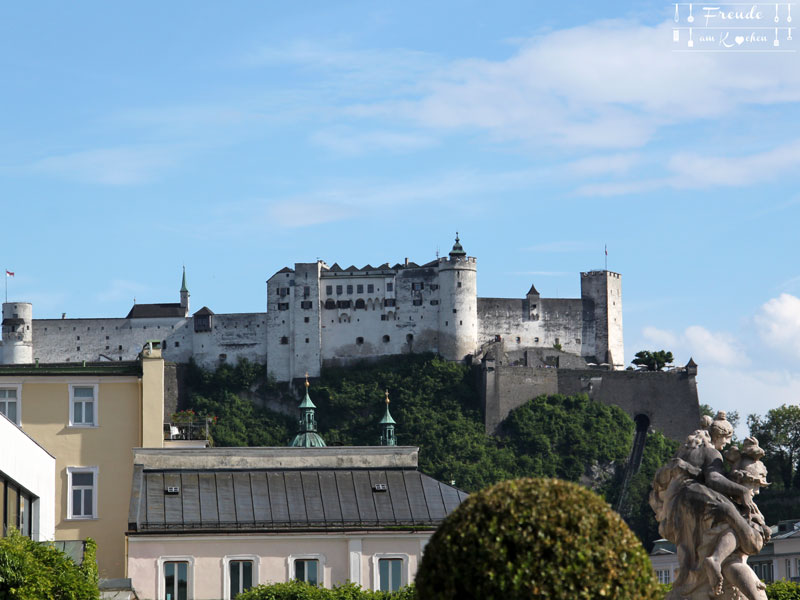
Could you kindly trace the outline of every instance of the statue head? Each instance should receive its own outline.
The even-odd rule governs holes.
[[[726,414],[724,411],[719,411],[708,429],[713,446],[718,450],[720,450],[729,443],[733,435],[733,428],[729,421],[727,421]]]

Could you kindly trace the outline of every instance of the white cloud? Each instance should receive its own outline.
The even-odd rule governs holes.
[[[743,366],[749,365],[750,361],[742,345],[733,335],[726,332],[712,332],[701,326],[693,325],[686,328],[682,333],[676,334],[672,331],[659,329],[651,326],[645,327],[641,333],[646,343],[650,343],[661,349],[672,351],[677,363],[686,362],[690,356],[700,365]]]
[[[752,369],[729,368],[716,365],[705,367],[700,363],[697,380],[700,401],[718,410],[738,411],[742,422],[737,429],[737,436],[742,438],[748,435],[746,420],[747,415],[752,414],[764,415],[769,410],[784,404],[796,404],[800,395],[800,376],[785,370]]]
[[[683,338],[688,349],[697,362],[702,361],[709,364],[733,366],[737,365],[742,366],[749,364],[749,360],[740,344],[731,334],[720,332],[714,333],[700,326],[695,325],[687,328],[683,334]]]
[[[701,155],[694,153],[678,153],[668,159],[666,167],[669,174],[659,178],[619,182],[602,182],[585,184],[575,189],[578,195],[603,197],[623,195],[642,194],[661,188],[666,187],[678,190],[726,186],[745,186],[771,181],[782,175],[796,172],[800,165],[800,140],[796,140],[762,152],[730,157]]]
[[[28,166],[27,170],[36,173],[42,173],[93,184],[116,185],[128,185],[145,183],[153,180],[165,169],[173,166],[180,161],[185,153],[185,149],[174,146],[144,145],[89,150],[53,156],[39,160]]]
[[[781,354],[795,359],[800,358],[800,298],[784,293],[779,296],[770,300],[763,305],[755,318],[755,322],[758,328],[759,334],[765,344],[775,349]]]
[[[627,21],[608,21],[552,32],[532,39],[508,59],[495,61],[475,59],[458,61],[436,71],[425,83],[426,94],[415,99],[401,98],[352,107],[354,116],[402,116],[433,129],[482,129],[495,138],[549,146],[612,148],[629,148],[645,145],[663,126],[705,119],[719,119],[742,107],[800,101],[800,72],[792,55],[772,55],[768,62],[755,55],[738,54],[735,58],[725,54],[673,53],[670,21],[653,27]]]
[[[664,349],[670,349],[676,347],[677,343],[677,338],[671,331],[663,330],[650,326],[644,328],[642,333],[645,339],[649,342]]]

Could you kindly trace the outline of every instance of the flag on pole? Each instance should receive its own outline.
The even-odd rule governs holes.
[[[607,245],[605,245],[605,254],[606,258],[608,256]]]
[[[6,276],[9,277],[14,277],[15,273],[7,270],[6,271]]]

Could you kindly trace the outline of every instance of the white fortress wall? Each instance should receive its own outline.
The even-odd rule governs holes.
[[[540,298],[538,307],[540,318],[536,320],[526,319],[526,301],[521,299],[491,298],[478,298],[479,344],[495,341],[498,334],[509,348],[516,346],[550,348],[559,343],[563,351],[584,356],[594,356],[594,331],[583,321],[583,302],[579,299],[556,299]]]
[[[164,342],[164,358],[174,362],[188,362],[192,356],[200,365],[213,367],[220,362],[222,355],[233,364],[240,357],[256,362],[264,362],[266,355],[266,316],[262,313],[243,313],[224,315],[213,315],[214,330],[200,334],[194,331],[192,318],[159,317],[151,318],[67,319],[33,319],[34,358],[43,363],[114,360],[134,360],[147,340],[160,340]]]
[[[134,360],[147,340],[168,340],[163,354],[167,360],[186,362],[191,354],[191,331],[187,326],[189,320],[183,318],[163,317],[134,319],[118,318],[96,319],[37,319],[33,320],[34,358],[44,363],[107,360]]]
[[[187,319],[186,329],[192,340],[192,354],[196,362],[202,366],[212,368],[223,362],[234,364],[240,359],[246,359],[251,362],[264,363],[267,352],[267,338],[266,315],[262,313],[234,313],[230,314],[215,314],[211,317],[212,328],[211,332],[193,331],[193,319]],[[176,362],[188,362],[188,356],[180,360],[174,357],[168,352],[166,358]],[[167,344],[173,346],[170,351],[175,350],[174,343],[170,344],[171,340],[167,338]]]

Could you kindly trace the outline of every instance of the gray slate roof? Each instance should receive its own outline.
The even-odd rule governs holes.
[[[126,318],[150,318],[173,317],[184,317],[187,310],[178,303],[154,303],[152,304],[135,304],[129,312]]]
[[[135,465],[129,520],[129,533],[222,531],[286,531],[376,529],[402,527],[433,529],[467,497],[466,493],[412,469],[272,469],[227,469],[177,470],[149,469]],[[169,487],[180,489],[177,494],[165,493]]]

